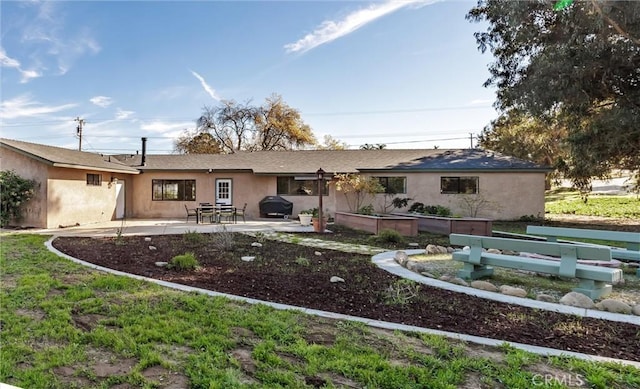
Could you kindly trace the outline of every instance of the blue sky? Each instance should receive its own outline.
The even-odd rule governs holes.
[[[477,134],[498,114],[492,107],[495,91],[481,86],[489,76],[487,68],[492,55],[479,53],[473,33],[486,27],[463,18],[476,1],[439,1],[137,1],[1,2],[1,37],[0,48],[2,137],[78,149],[75,117],[84,118],[82,150],[109,153],[130,153],[141,149],[140,137],[148,137],[149,153],[172,153],[174,139],[186,129],[192,129],[204,106],[213,106],[223,99],[260,104],[273,93],[280,94],[288,105],[297,109],[320,141],[327,134],[355,148],[365,143],[385,143],[391,148],[447,148],[470,147],[469,133]]]

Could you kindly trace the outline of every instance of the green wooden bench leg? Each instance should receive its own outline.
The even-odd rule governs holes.
[[[458,277],[465,279],[476,279],[484,277],[493,275],[493,268],[483,265],[477,265],[465,262],[462,269],[457,273]]]
[[[601,281],[585,280],[580,280],[579,284],[577,288],[572,290],[586,295],[592,299],[597,299],[605,296],[611,293],[612,289],[612,285],[606,283]]]

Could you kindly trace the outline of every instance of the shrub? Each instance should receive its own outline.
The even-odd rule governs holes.
[[[451,215],[451,211],[449,208],[444,206],[439,205],[437,206],[436,207],[436,215],[446,217]]]
[[[35,193],[36,182],[35,181],[22,178],[13,171],[0,171],[0,226],[6,226],[13,219],[19,221],[22,217],[22,206],[34,197]]]
[[[396,244],[404,243],[405,239],[400,233],[395,230],[389,229],[384,229],[380,231],[377,235],[370,237],[370,241],[378,243],[398,243]]]
[[[199,263],[195,257],[195,254],[191,252],[187,252],[187,253],[173,257],[167,266],[170,268],[175,268],[179,270],[192,270],[198,267]]]
[[[426,213],[424,211],[425,206],[423,203],[419,202],[414,202],[408,210],[408,212],[422,213]]]
[[[226,226],[222,226],[221,231],[211,234],[211,246],[220,251],[234,251],[235,245],[234,234],[226,229]]]
[[[374,209],[373,205],[369,204],[370,205],[360,207],[357,212],[358,214],[367,215],[371,215],[374,213]]]
[[[204,238],[202,234],[201,234],[196,231],[187,230],[183,235],[183,241],[188,244],[193,245],[198,245],[204,242]]]
[[[383,293],[383,300],[386,305],[406,305],[417,296],[420,289],[420,284],[408,279],[400,279],[395,281],[386,288]]]

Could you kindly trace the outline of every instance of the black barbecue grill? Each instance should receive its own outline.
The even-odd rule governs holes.
[[[259,201],[259,209],[261,217],[287,217],[292,214],[293,207],[293,203],[279,196],[268,196]]]

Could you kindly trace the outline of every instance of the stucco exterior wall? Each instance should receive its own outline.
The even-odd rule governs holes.
[[[407,194],[393,197],[408,197],[414,200],[409,205],[413,202],[420,202],[426,205],[441,205],[449,207],[454,215],[469,216],[469,210],[463,204],[462,198],[466,196],[473,201],[486,200],[487,204],[480,207],[476,216],[498,220],[513,220],[528,215],[544,217],[545,172],[499,172],[493,173],[461,172],[436,172],[432,173],[422,173],[390,174],[385,176],[403,176],[407,178]],[[479,193],[474,195],[448,194],[440,194],[440,183],[441,177],[478,177],[479,183]],[[380,211],[384,202],[384,195],[377,195],[373,203],[376,211]],[[381,173],[375,176],[383,176]]]
[[[132,199],[131,208],[132,217],[139,218],[151,218],[186,217],[185,206],[193,208],[204,202],[215,203],[215,187],[216,179],[230,179],[232,183],[232,204],[240,209],[247,202],[246,219],[259,218],[259,209],[258,204],[261,199],[268,195],[276,195],[276,176],[256,176],[250,173],[222,173],[186,172],[146,172],[139,175],[131,177],[131,186],[135,194]],[[152,201],[152,181],[155,179],[196,180],[196,201]]]
[[[10,224],[25,226],[36,227],[42,228],[47,226],[47,199],[48,179],[47,166],[42,163],[5,148],[1,148],[0,165],[2,170],[13,171],[22,178],[34,180],[36,182],[35,195],[33,199],[27,203],[23,205],[22,219],[14,221]]]
[[[47,228],[62,226],[80,225],[107,221],[114,219],[115,207],[115,186],[109,182],[112,175],[108,172],[50,167],[49,172],[49,185],[47,194],[48,200],[48,215]],[[101,185],[87,185],[87,174],[101,174]]]

